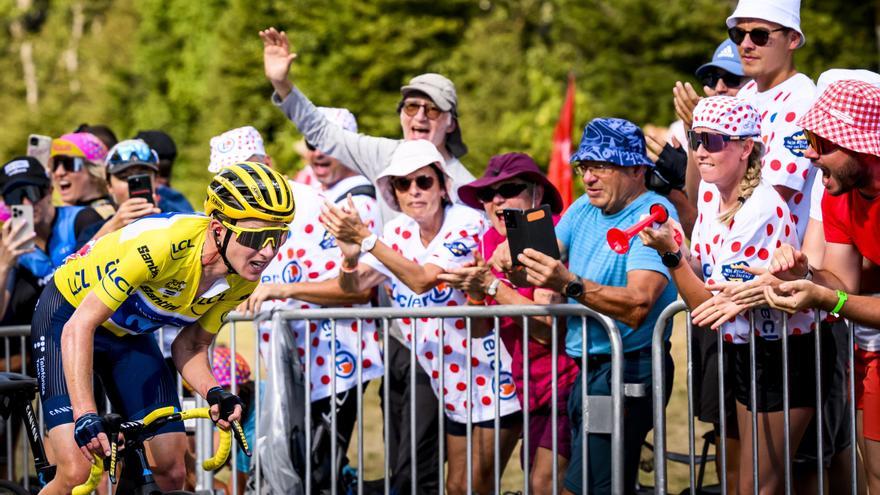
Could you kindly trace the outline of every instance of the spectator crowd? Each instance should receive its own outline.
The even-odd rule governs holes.
[[[694,416],[725,437],[727,489],[732,493],[750,490],[756,480],[764,494],[784,491],[785,432],[788,427],[798,491],[816,490],[816,459],[821,458],[833,486],[850,486],[849,461],[855,455],[869,493],[880,493],[880,142],[880,75],[864,70],[829,69],[815,81],[795,68],[796,52],[808,40],[800,26],[800,0],[740,0],[726,21],[727,37],[695,74],[703,89],[679,81],[670,95],[678,120],[665,129],[647,128],[614,116],[591,118],[569,160],[585,192],[568,206],[532,156],[512,150],[492,157],[476,179],[461,162],[467,152],[455,84],[440,73],[419,74],[402,86],[397,107],[402,139],[359,134],[356,117],[346,108],[317,107],[295,84],[294,56],[286,34],[271,27],[262,32],[265,76],[273,89],[271,102],[303,134],[305,169],[290,183],[297,211],[254,290],[237,308],[246,315],[280,309],[578,304],[612,318],[623,343],[623,381],[647,392],[624,400],[623,470],[625,493],[635,493],[642,445],[653,425],[652,391],[663,390],[668,401],[672,384],[671,319],[664,333],[665,384],[653,388],[651,337],[664,309],[680,297],[693,319]],[[560,493],[610,493],[612,436],[586,431],[583,396],[611,396],[611,343],[599,320],[532,316],[524,336],[524,319],[401,318],[384,329],[371,319],[323,319],[288,321],[292,353],[307,374],[314,448],[311,474],[295,463],[300,476],[311,476],[316,490],[329,490],[332,478],[350,484],[346,456],[359,410],[354,388],[375,381],[387,420],[391,493],[438,493],[441,484],[452,494],[493,493],[496,427],[502,473],[524,434],[530,443],[520,460],[533,494],[553,493],[554,466],[559,466]],[[51,140],[46,162],[30,155],[11,158],[0,169],[0,188],[6,219],[0,232],[0,325],[30,324],[40,295],[58,268],[104,236],[152,217],[194,213],[194,208],[170,183],[177,151],[172,137],[160,130],[146,130],[120,142],[108,126],[85,125]],[[258,129],[246,124],[211,138],[208,170],[215,174],[242,162],[275,167]],[[508,242],[510,209],[550,216],[560,256],[532,247],[517,253]],[[252,381],[247,363],[224,348],[212,368],[219,383],[230,391],[229,365],[234,362],[250,407],[265,387]],[[665,222],[648,224],[620,254],[605,241],[610,229],[628,229],[659,206],[669,214]],[[844,319],[855,323],[855,375],[848,375],[849,347]],[[271,324],[259,323],[262,356],[271,360]],[[241,455],[237,463],[242,486],[253,466]],[[858,445],[849,445],[851,420],[857,421]],[[337,435],[339,456],[331,458],[330,435]],[[783,352],[787,357],[788,391],[783,390]],[[18,366],[29,357],[12,355],[6,365]],[[757,446],[753,446],[752,413],[757,413]],[[172,340],[180,329],[170,324],[163,334]],[[244,415],[251,437],[256,415]],[[288,413],[303,416],[303,404],[296,403]],[[849,418],[849,401],[856,401],[857,417]],[[816,427],[826,441],[817,453]],[[223,260],[232,229],[219,247]],[[823,410],[823,424],[816,425],[816,406]],[[762,460],[752,471],[752,449]],[[855,397],[848,397],[849,379],[855,383]]]

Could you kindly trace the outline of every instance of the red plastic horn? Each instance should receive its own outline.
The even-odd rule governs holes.
[[[629,241],[645,228],[655,222],[661,224],[667,221],[669,216],[666,208],[662,204],[656,203],[650,206],[650,215],[627,229],[623,230],[617,228],[613,228],[608,231],[606,237],[609,247],[618,254],[624,254],[628,252],[630,247]],[[676,241],[680,243],[678,238],[680,237],[676,232]]]

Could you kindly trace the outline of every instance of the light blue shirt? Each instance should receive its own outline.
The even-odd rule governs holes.
[[[666,207],[672,217],[677,220],[677,211],[666,198],[648,190],[616,214],[606,215],[598,208],[591,205],[587,196],[582,196],[570,206],[556,227],[557,238],[568,251],[569,271],[581,277],[605,286],[625,287],[627,283],[627,273],[636,270],[650,270],[663,274],[669,282],[650,311],[644,323],[636,330],[616,320],[623,342],[624,352],[634,351],[650,346],[654,326],[662,310],[676,299],[677,291],[657,252],[643,245],[637,236],[631,239],[629,253],[620,255],[611,250],[606,240],[607,231],[614,227],[625,229],[638,222],[642,214],[648,214],[651,204],[660,203]],[[588,334],[587,354],[592,355],[610,354],[610,345],[606,332],[598,322],[587,318]],[[582,357],[582,333],[580,317],[569,317],[566,338],[566,353],[576,358]],[[665,337],[668,341],[672,326],[668,323]]]

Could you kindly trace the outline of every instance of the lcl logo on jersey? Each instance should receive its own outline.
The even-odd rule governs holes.
[[[337,377],[347,379],[354,375],[356,368],[356,362],[354,356],[349,352],[342,350],[338,350],[336,354],[336,371]]]
[[[516,394],[516,386],[512,376],[509,372],[501,372],[499,376],[500,378],[500,387],[496,388],[496,392],[502,400],[509,400],[515,398]],[[493,378],[493,384],[494,382],[494,376]]]
[[[445,302],[450,299],[453,293],[453,287],[441,282],[436,286],[432,289],[428,295],[429,300],[435,303],[441,303]]]
[[[332,336],[332,327],[331,320],[325,319],[321,321],[320,329],[321,333],[321,338],[329,340]]]
[[[417,295],[402,293],[398,291],[399,287],[397,284],[392,284],[392,297],[397,302],[400,307],[425,307],[431,305],[428,303],[443,303],[451,298],[454,289],[444,283],[440,283],[424,295]]]

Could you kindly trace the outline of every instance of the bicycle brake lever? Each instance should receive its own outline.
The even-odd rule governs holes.
[[[238,443],[246,455],[247,457],[251,457],[252,453],[245,437],[243,429],[239,421],[232,421],[232,430],[235,437]]]
[[[105,434],[106,432],[110,446],[110,454],[109,459],[105,459],[105,463],[108,463],[107,468],[109,478],[112,484],[116,484],[117,480],[116,475],[116,470],[118,458],[118,439],[121,427],[122,417],[115,414],[109,414],[104,417]]]

